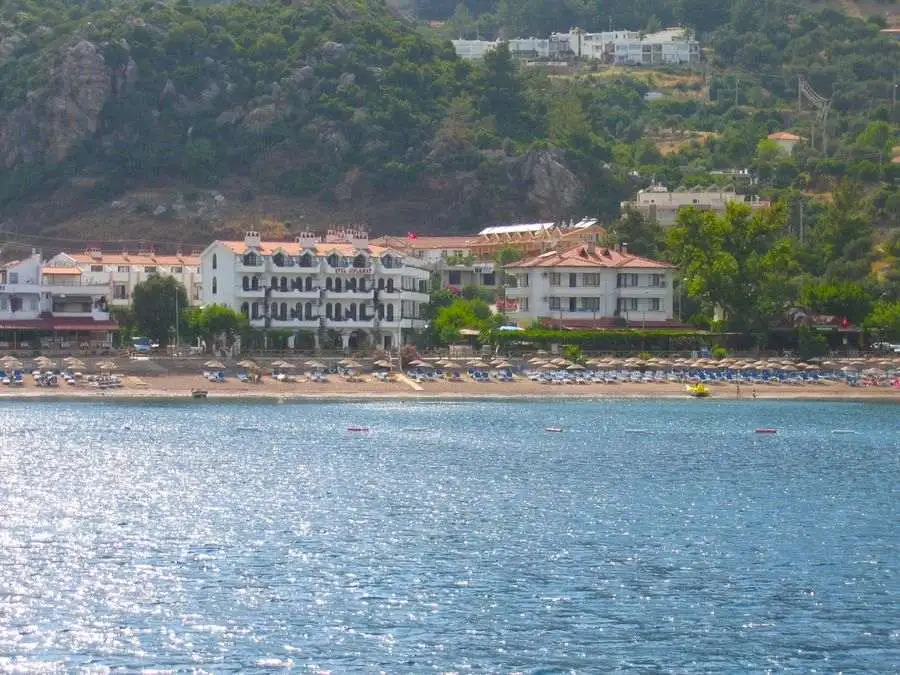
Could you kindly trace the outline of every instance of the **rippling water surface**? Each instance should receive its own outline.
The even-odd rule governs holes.
[[[772,402],[619,402],[288,404],[0,404],[0,671],[47,672],[170,670],[180,672],[257,672],[267,670],[412,673],[435,672],[896,672],[900,661],[899,408],[891,405]],[[751,433],[760,426],[779,428],[776,436]],[[370,433],[348,433],[348,425],[370,425]]]

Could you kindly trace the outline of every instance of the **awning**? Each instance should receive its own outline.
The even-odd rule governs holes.
[[[41,319],[0,322],[0,331],[43,331],[50,332],[57,331],[100,332],[113,331],[118,330],[118,325],[115,321],[107,320],[94,320],[90,318],[62,317],[51,317]]]

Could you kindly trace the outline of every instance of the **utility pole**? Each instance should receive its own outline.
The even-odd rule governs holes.
[[[802,77],[798,75],[797,94],[797,112],[800,113],[802,112]]]
[[[896,108],[897,98],[897,92],[898,86],[896,72],[892,80],[892,109]]]
[[[799,230],[800,240],[801,246],[805,245],[804,213],[804,203],[802,195],[800,199],[799,210]]]
[[[739,80],[736,75],[735,78],[735,100],[734,104],[736,108],[739,104]]]

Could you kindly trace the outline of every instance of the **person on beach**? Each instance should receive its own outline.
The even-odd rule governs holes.
[[[736,383],[736,398],[739,399],[741,398],[741,390],[740,383]]]

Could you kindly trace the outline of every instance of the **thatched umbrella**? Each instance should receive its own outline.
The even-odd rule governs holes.
[[[552,363],[548,363],[541,366],[542,371],[543,370],[553,371],[560,370],[560,367]]]
[[[109,360],[105,360],[97,363],[96,367],[102,371],[105,370],[112,370],[118,367],[115,361]]]
[[[585,370],[585,367],[581,365],[576,363],[571,365],[566,368],[566,370],[571,371],[578,371]]]
[[[379,368],[385,369],[389,369],[393,366],[388,361],[382,360],[374,361],[373,366]]]
[[[204,367],[211,369],[218,370],[222,370],[226,367],[222,362],[211,360],[204,363]]]
[[[328,367],[323,363],[315,360],[311,360],[304,363],[306,366],[314,370],[324,370]]]
[[[251,360],[247,359],[241,361],[236,364],[241,368],[256,369],[258,368],[257,363]]]
[[[344,367],[353,370],[357,370],[362,368],[362,364],[352,359],[348,359],[343,362]]]

